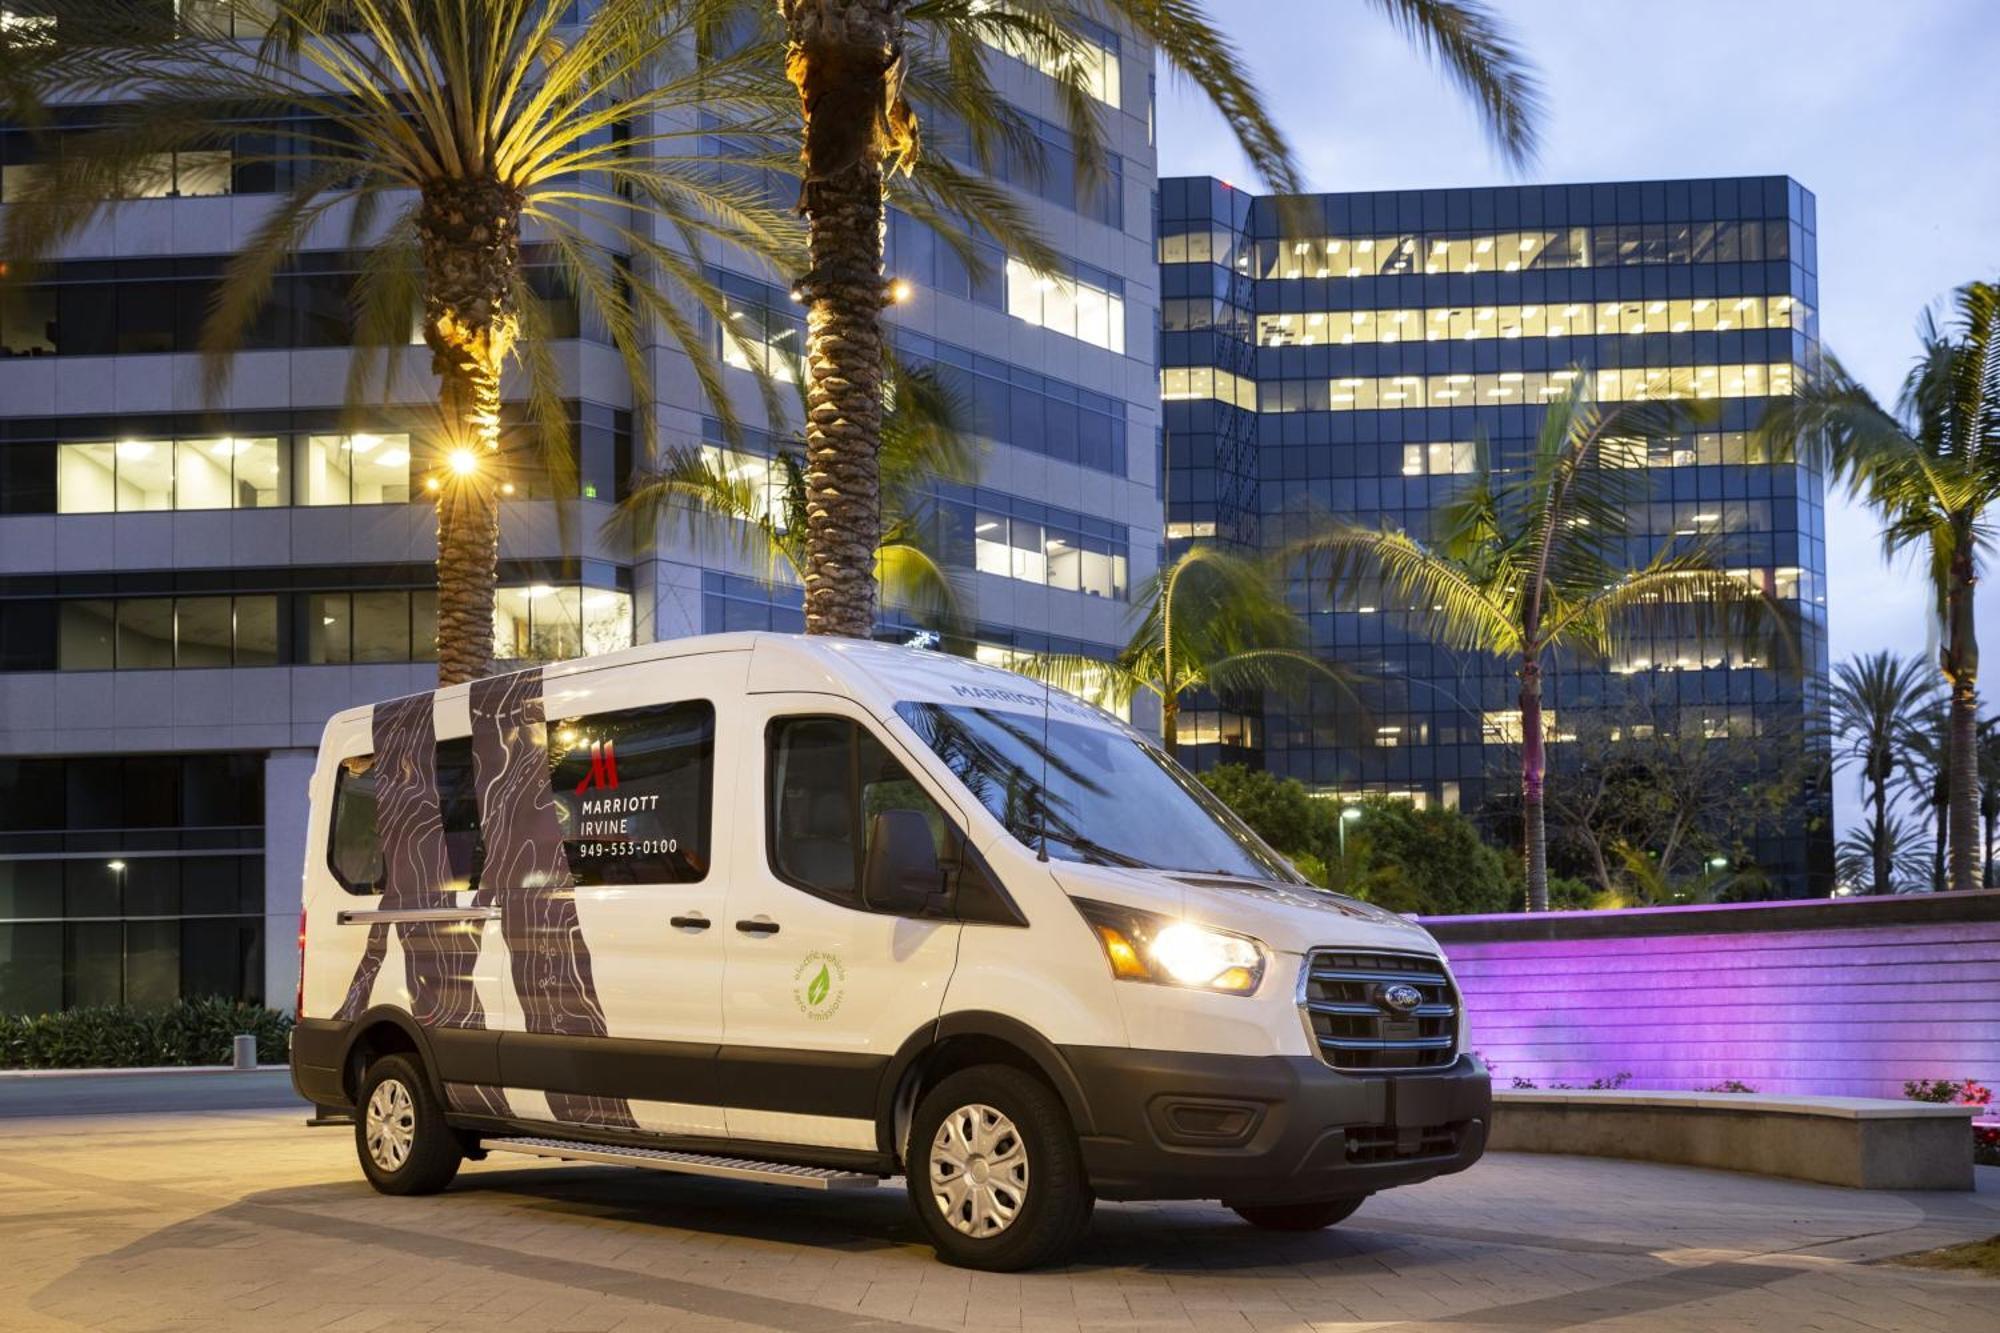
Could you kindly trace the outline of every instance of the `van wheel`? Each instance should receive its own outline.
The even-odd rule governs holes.
[[[1260,1229],[1278,1231],[1303,1232],[1319,1230],[1344,1220],[1355,1212],[1368,1197],[1363,1195],[1317,1201],[1266,1205],[1226,1205],[1243,1220]]]
[[[356,1142],[361,1168],[374,1189],[389,1195],[415,1195],[439,1192],[453,1179],[463,1158],[462,1148],[415,1061],[396,1054],[371,1063],[364,1074],[357,1103]]]
[[[957,1266],[992,1271],[1018,1271],[1061,1260],[1087,1227],[1093,1204],[1073,1126],[1058,1096],[1040,1080],[1006,1065],[984,1065],[952,1073],[922,1098],[913,1118],[905,1173],[912,1202],[940,1258]]]

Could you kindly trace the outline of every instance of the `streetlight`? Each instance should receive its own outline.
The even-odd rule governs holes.
[[[1710,868],[1718,870],[1725,869],[1730,865],[1729,858],[1725,856],[1718,855],[1709,859],[1708,864]]]
[[[1348,805],[1343,807],[1340,813],[1338,824],[1339,842],[1339,852],[1344,864],[1346,856],[1347,825],[1350,821],[1360,818],[1363,812],[1360,806]]]

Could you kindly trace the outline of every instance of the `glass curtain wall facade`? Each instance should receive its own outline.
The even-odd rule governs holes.
[[[1745,573],[1799,618],[1803,672],[1694,641],[1662,627],[1607,662],[1555,660],[1545,678],[1555,772],[1630,739],[1672,734],[1727,745],[1744,778],[1807,771],[1816,753],[1806,725],[1827,667],[1823,478],[1812,465],[1766,454],[1754,433],[1772,397],[1784,395],[1818,357],[1815,200],[1797,181],[1776,177],[1322,195],[1283,200],[1253,196],[1212,178],[1163,179],[1160,193],[1161,351],[1168,549],[1202,540],[1271,551],[1331,520],[1398,528],[1429,539],[1438,507],[1486,468],[1500,481],[1527,465],[1546,402],[1581,376],[1602,403],[1680,396],[1708,404],[1703,427],[1679,439],[1624,443],[1606,452],[1604,465],[1639,471],[1627,555],[1636,565],[1673,541],[1714,537],[1725,565]],[[1202,713],[1191,756],[1197,765],[1247,760],[1334,797],[1373,791],[1452,805],[1501,821],[1517,780],[1520,733],[1514,666],[1435,647],[1415,617],[1365,580],[1338,588],[1300,575],[1290,588],[1320,654],[1369,675],[1365,714],[1332,697]],[[1757,832],[1742,849],[1786,894],[1824,893],[1831,877],[1831,829],[1805,804]]]

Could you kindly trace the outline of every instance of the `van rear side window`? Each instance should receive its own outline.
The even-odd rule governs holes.
[[[704,879],[710,863],[715,716],[712,703],[701,700],[567,718],[547,724],[552,790],[572,878],[578,886],[693,883]]]
[[[328,864],[346,891],[356,894],[380,894],[385,890],[384,865],[378,823],[377,766],[373,754],[342,760],[336,779]],[[453,891],[477,889],[485,852],[478,819],[477,792],[470,739],[458,738],[437,743],[435,771],[443,847],[450,878],[445,884],[425,887]]]

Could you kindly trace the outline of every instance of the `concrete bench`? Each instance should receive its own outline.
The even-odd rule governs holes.
[[[1857,1098],[1614,1090],[1497,1090],[1489,1147],[1494,1150],[1575,1154],[1689,1165],[1787,1177],[1858,1188],[1894,1190],[1970,1190],[1974,1188],[1972,1119],[1975,1107]]]

